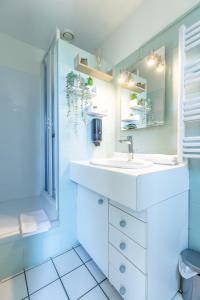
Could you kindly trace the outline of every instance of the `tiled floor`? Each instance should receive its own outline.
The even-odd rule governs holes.
[[[52,258],[40,265],[31,269],[27,270],[20,274],[11,278],[11,279],[0,282],[0,300],[76,300],[80,299],[81,300],[120,300],[122,299],[113,287],[109,283],[103,274],[82,247],[83,246],[78,246],[56,257]]]

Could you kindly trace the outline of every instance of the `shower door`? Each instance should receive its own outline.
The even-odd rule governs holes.
[[[45,191],[52,199],[56,200],[58,191],[58,153],[57,120],[58,106],[57,83],[58,77],[57,72],[58,60],[57,41],[50,48],[45,58],[43,70],[44,70],[44,92],[45,106],[44,110],[45,116]]]

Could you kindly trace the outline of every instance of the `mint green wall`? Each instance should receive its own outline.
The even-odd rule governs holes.
[[[116,66],[116,74],[121,69],[128,67],[141,58],[147,56],[152,49],[156,49],[162,46],[166,46],[166,64],[167,68],[166,73],[166,120],[164,126],[148,128],[148,129],[135,130],[128,133],[133,135],[135,143],[135,148],[137,152],[152,153],[164,153],[172,154],[176,153],[177,125],[177,110],[178,88],[177,76],[178,74],[178,32],[179,28],[183,23],[188,27],[200,19],[200,5],[192,11],[163,31],[148,42],[140,49],[125,59]],[[199,160],[192,160],[189,162],[190,170],[190,204],[189,227],[189,239],[190,247],[200,251],[200,198],[199,194],[200,178],[200,164]],[[120,131],[120,100],[118,96],[117,123],[116,122],[117,131],[117,135],[116,139],[118,140],[121,134]],[[126,147],[117,142],[116,147],[118,151],[126,151]]]

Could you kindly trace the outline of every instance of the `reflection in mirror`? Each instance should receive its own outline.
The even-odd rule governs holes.
[[[161,47],[161,48],[151,53],[151,54],[124,71],[120,71],[118,78],[118,83],[120,91],[121,113],[121,130],[127,130],[143,128],[162,125],[164,124],[165,92],[165,47]]]

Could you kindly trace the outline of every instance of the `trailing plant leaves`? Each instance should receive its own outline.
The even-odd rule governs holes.
[[[66,88],[67,110],[67,117],[73,125],[74,126],[75,134],[78,134],[78,127],[82,122],[86,122],[86,111],[87,107],[91,104],[92,94],[90,89],[87,85],[85,81],[85,78],[78,74],[72,71],[67,74],[66,79]]]

